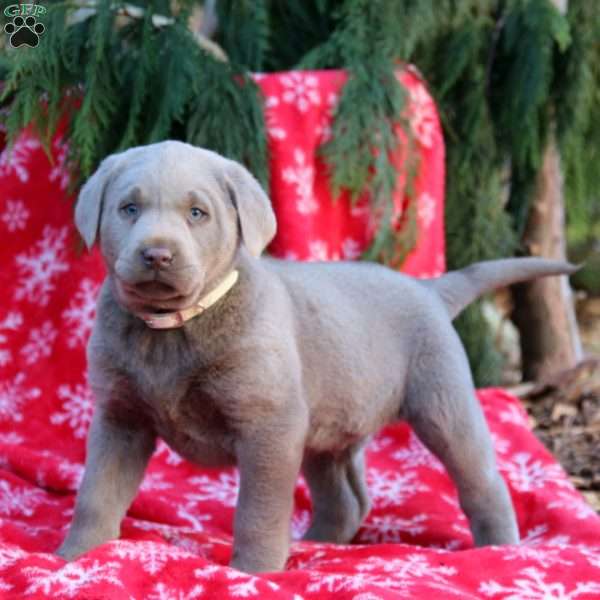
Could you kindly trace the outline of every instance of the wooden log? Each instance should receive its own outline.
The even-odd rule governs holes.
[[[584,358],[575,315],[573,296],[567,277],[543,279],[513,286],[514,309],[512,317],[520,332],[523,368],[523,375],[526,380],[538,380],[575,365]],[[538,175],[535,194],[523,237],[523,243],[531,255],[564,260],[566,256],[566,238],[564,188],[560,157],[551,123],[549,140],[544,151],[542,166]],[[564,15],[568,6],[568,0],[551,0]]]

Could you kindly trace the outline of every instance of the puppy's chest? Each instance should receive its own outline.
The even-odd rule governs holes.
[[[221,389],[218,382],[203,383],[202,372],[193,376],[178,369],[161,368],[153,370],[143,378],[132,378],[132,382],[139,407],[150,420],[158,436],[162,438],[175,450],[187,459],[200,464],[213,465],[232,464],[234,460],[234,434],[232,424],[223,407],[226,392]]]

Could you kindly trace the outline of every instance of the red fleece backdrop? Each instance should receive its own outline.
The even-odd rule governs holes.
[[[286,571],[253,577],[227,568],[238,479],[235,469],[203,469],[187,463],[161,441],[123,526],[121,540],[109,542],[69,564],[52,554],[64,537],[83,467],[85,437],[94,404],[86,384],[84,347],[93,321],[95,295],[104,273],[98,253],[78,254],[72,219],[72,200],[65,196],[64,147],[57,136],[53,144],[55,163],[50,165],[35,137],[24,132],[12,152],[0,154],[0,288],[3,300],[0,306],[0,598],[98,598],[172,600],[199,598],[344,598],[366,600],[393,598],[489,598],[560,600],[600,598],[600,519],[571,485],[562,469],[529,431],[526,414],[515,398],[496,388],[478,393],[494,437],[499,464],[515,502],[523,545],[474,549],[465,518],[458,508],[456,490],[438,461],[423,447],[404,423],[387,427],[371,442],[368,452],[368,481],[373,507],[352,546],[294,542]],[[318,73],[288,73],[258,77],[266,96],[272,158],[272,194],[281,228],[272,248],[275,254],[301,259],[352,257],[366,244],[370,232],[366,207],[330,203],[322,164],[315,160],[314,150],[329,130],[331,108],[345,76],[334,71]],[[402,75],[411,92],[409,115],[423,157],[417,183],[419,244],[406,261],[405,271],[425,277],[443,270],[443,145],[435,108],[418,76],[409,70]],[[297,540],[309,524],[311,506],[306,486],[301,478],[296,489],[292,532]]]

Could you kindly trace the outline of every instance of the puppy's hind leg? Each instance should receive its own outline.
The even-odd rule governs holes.
[[[303,539],[315,541],[327,541],[346,544],[352,540],[369,510],[369,502],[365,479],[364,455],[362,444],[347,450],[342,456],[334,456],[329,453],[321,453],[305,457],[303,471],[310,489],[313,506],[313,522]]]
[[[415,356],[402,415],[410,424],[420,439],[444,464],[458,489],[460,504],[469,521],[476,546],[507,544],[516,544],[519,540],[516,518],[507,487],[497,469],[492,441],[482,411],[475,394],[465,353],[454,331],[442,337],[444,343],[434,343],[426,346]]]

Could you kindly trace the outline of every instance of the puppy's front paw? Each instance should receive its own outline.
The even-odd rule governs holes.
[[[56,552],[56,555],[61,557],[68,561],[72,561],[84,553],[84,550],[78,549],[66,543],[63,543]]]
[[[68,561],[74,560],[112,538],[105,537],[93,538],[92,540],[79,538],[79,536],[75,537],[68,537],[63,542],[56,552],[57,555]],[[114,538],[119,536],[113,536]]]
[[[234,554],[230,563],[230,567],[246,573],[255,573],[275,571],[280,571],[284,569],[285,565],[285,559],[281,560],[270,558],[263,556],[259,556],[260,552],[253,554]]]

